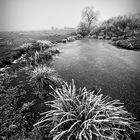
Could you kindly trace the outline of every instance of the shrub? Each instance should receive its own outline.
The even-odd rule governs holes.
[[[78,140],[91,140],[95,139],[100,140],[120,140],[124,138],[129,139],[129,135],[128,132],[139,130],[136,128],[132,126],[134,125],[135,127],[135,122],[133,117],[132,117],[130,113],[127,112],[122,104],[119,100],[110,100],[109,96],[103,97],[103,95],[98,92],[92,91],[87,91],[86,88],[81,89],[80,88],[78,92],[76,89],[73,81],[71,86],[66,83],[65,82],[61,89],[56,89],[53,95],[55,99],[56,100],[52,101],[46,102],[46,105],[50,105],[53,109],[49,111],[42,113],[42,115],[46,115],[38,122],[33,126],[38,126],[38,127],[42,125],[49,128],[51,126],[52,128],[50,132],[50,136],[54,136],[53,137],[54,140],[73,140],[71,139]]]

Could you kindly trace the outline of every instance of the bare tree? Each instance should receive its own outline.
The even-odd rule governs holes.
[[[88,26],[88,31],[89,33],[91,29],[91,25],[95,24],[93,25],[95,25],[98,20],[99,12],[97,11],[95,11],[94,7],[90,6],[92,7],[89,6],[85,7],[82,11],[82,16],[83,22],[86,22]]]

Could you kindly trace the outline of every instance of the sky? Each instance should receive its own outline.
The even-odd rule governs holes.
[[[100,12],[99,20],[102,21],[111,17],[131,13],[136,13],[140,12],[140,7],[139,9],[140,1],[140,0],[0,0],[0,31],[11,31],[32,30],[43,30],[50,29],[53,25],[54,27],[63,28],[64,26],[73,27],[77,27],[78,24],[81,19],[81,13],[82,9],[86,6],[93,6],[96,10]]]

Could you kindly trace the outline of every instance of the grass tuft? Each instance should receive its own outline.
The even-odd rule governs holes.
[[[101,94],[98,92],[93,91],[89,91],[85,88],[77,90],[74,83],[73,80],[71,85],[64,83],[62,87],[55,90],[53,95],[55,99],[55,100],[47,102],[46,101],[46,105],[50,105],[53,109],[49,111],[43,113],[41,114],[45,116],[38,122],[34,126],[52,127],[52,128],[49,135],[53,137],[53,140],[73,140],[71,139],[80,140],[91,140],[95,139],[100,140],[120,140],[125,138],[127,139],[131,139],[129,135],[132,131],[134,132],[139,130],[137,126],[137,123],[130,113],[126,111],[122,103],[118,100],[111,100],[111,98],[107,96],[105,97]]]
[[[26,51],[32,48],[33,47],[32,43],[25,43],[18,48],[18,49],[22,49]]]
[[[37,44],[41,49],[42,50],[48,49],[49,48],[53,46],[52,42],[45,40],[37,40],[36,44],[37,42]]]
[[[45,86],[49,87],[50,86],[54,87],[55,86],[61,81],[61,77],[60,79],[58,75],[56,72],[53,68],[49,67],[48,67],[45,65],[40,65],[36,67],[35,68],[30,74],[31,78],[30,81],[34,87],[38,87],[36,88],[41,89]]]
[[[43,52],[39,51],[41,52],[36,51],[33,57],[34,62],[36,65],[41,64],[45,64],[48,60],[52,58],[52,53],[46,50],[46,51]]]

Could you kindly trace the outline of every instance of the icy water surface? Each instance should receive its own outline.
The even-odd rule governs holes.
[[[101,93],[110,96],[114,99],[118,99],[122,101],[121,102],[125,103],[125,107],[139,120],[140,120],[140,51],[134,51],[119,49],[111,45],[104,41],[95,40],[91,39],[84,39],[73,42],[65,44],[60,44],[60,46],[62,53],[55,59],[53,63],[54,67],[60,76],[66,81],[71,82],[71,79],[74,79],[77,87],[82,87],[86,86],[89,90],[94,88],[96,86],[102,89]]]

